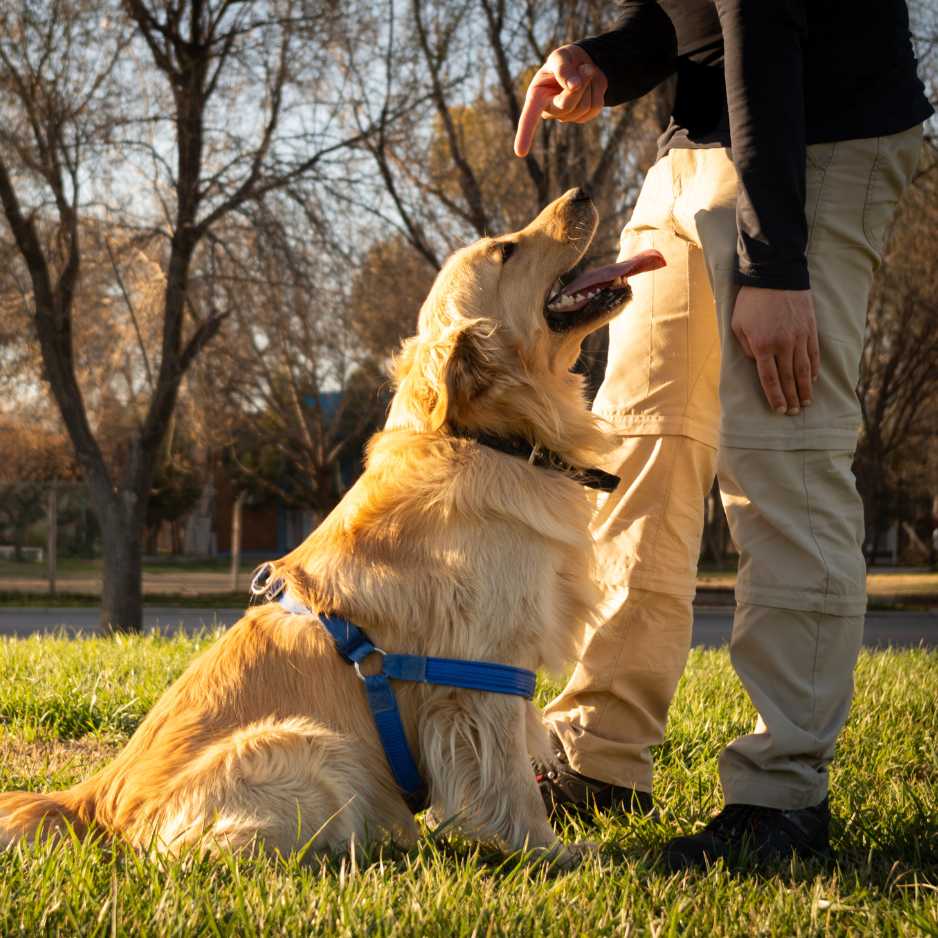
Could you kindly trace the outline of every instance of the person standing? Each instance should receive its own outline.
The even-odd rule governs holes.
[[[857,382],[869,292],[898,199],[913,175],[921,151],[922,123],[932,112],[917,75],[905,0],[657,0],[626,0],[616,29],[554,50],[530,82],[514,148],[526,155],[541,117],[582,123],[677,76],[673,113],[620,244],[622,257],[650,247],[661,251],[668,265],[635,281],[633,304],[610,327],[609,363],[593,409],[613,424],[621,439],[615,463],[623,482],[597,509],[593,524],[605,601],[603,623],[583,637],[582,655],[568,684],[545,711],[560,766],[538,776],[545,801],[552,810],[651,810],[652,746],[663,741],[667,711],[688,656],[705,496],[716,472],[731,532],[740,554],[730,658],[759,715],[756,727],[723,750],[719,768],[726,807],[701,831],[669,842],[663,860],[674,869],[737,857],[742,850],[760,860],[829,854],[828,769],[850,705],[866,605],[862,506],[851,469],[860,421]]]

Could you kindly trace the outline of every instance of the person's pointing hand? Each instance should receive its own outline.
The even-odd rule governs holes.
[[[598,69],[589,55],[578,45],[570,44],[555,49],[535,75],[528,87],[515,138],[514,153],[522,158],[529,153],[541,117],[565,122],[584,123],[592,119],[601,111],[608,83],[604,74]]]

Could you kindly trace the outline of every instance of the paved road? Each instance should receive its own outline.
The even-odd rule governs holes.
[[[98,625],[99,610],[92,608],[0,608],[0,635],[23,636],[64,630],[72,634],[79,632],[92,634],[101,632]],[[938,608],[923,612],[869,612],[866,622],[865,644],[872,647],[925,645],[938,648]],[[171,632],[181,627],[187,631],[231,625],[242,615],[243,609],[195,609],[160,607],[146,607],[144,628]],[[696,607],[695,611],[694,644],[703,647],[718,647],[728,643],[731,623],[731,609],[727,607]]]
[[[0,607],[0,635],[24,637],[29,635],[51,633],[63,631],[67,633],[102,634],[99,624],[100,609],[86,607],[32,608]],[[146,606],[144,612],[144,630],[176,631],[181,627],[188,632],[194,632],[200,629],[231,625],[243,615],[244,609],[179,608]]]
[[[938,608],[925,611],[869,611],[866,617],[864,640],[865,646],[882,648],[889,646],[906,647],[922,645],[938,648]],[[730,637],[732,609],[728,607],[695,607],[694,644],[703,647],[718,647],[727,643]]]

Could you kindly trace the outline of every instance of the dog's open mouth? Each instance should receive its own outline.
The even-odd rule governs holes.
[[[544,314],[549,327],[556,332],[564,332],[589,323],[626,302],[631,294],[627,280],[631,276],[665,266],[665,259],[658,250],[651,249],[642,252],[624,261],[594,269],[581,274],[569,283],[552,291],[545,305]]]

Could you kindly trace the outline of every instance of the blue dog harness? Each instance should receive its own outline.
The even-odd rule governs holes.
[[[400,680],[518,696],[531,699],[534,693],[536,676],[533,671],[496,663],[390,653],[374,645],[362,629],[340,616],[313,612],[288,592],[282,578],[271,581],[272,565],[268,563],[260,567],[251,583],[250,592],[271,602],[277,601],[287,612],[316,617],[333,641],[337,652],[345,662],[353,666],[357,675],[364,685],[369,707],[391,771],[408,807],[415,813],[427,806],[428,789],[420,774],[406,738],[398,706],[390,681]],[[381,670],[374,674],[363,674],[360,664],[373,653],[381,657]]]

